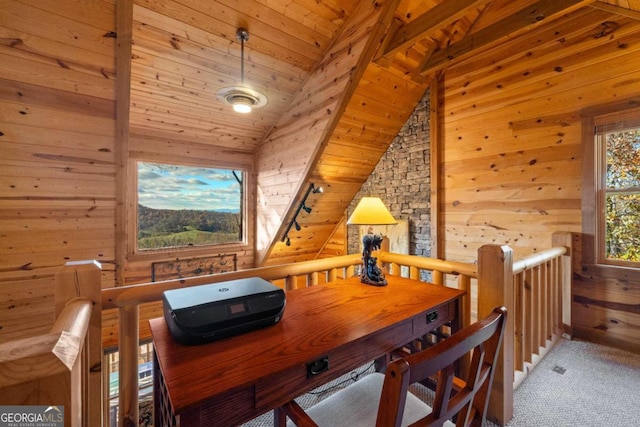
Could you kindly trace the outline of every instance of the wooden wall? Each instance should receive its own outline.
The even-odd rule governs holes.
[[[88,2],[62,2],[50,0],[2,2],[0,31],[0,340],[38,334],[48,330],[53,319],[53,280],[55,272],[68,260],[95,259],[102,263],[104,286],[114,284],[115,146],[115,37],[115,0],[99,0]]]
[[[596,107],[640,97],[640,20],[586,7],[567,18],[539,28],[451,68],[441,77],[441,103],[432,107],[441,113],[436,124],[438,169],[431,174],[438,178],[438,256],[459,261],[475,260],[478,246],[490,242],[510,245],[519,257],[548,247],[552,231],[583,231],[581,212],[586,201],[582,196],[582,114]],[[117,201],[125,196],[117,193],[115,0],[80,1],[27,0],[2,2],[0,61],[0,340],[46,332],[53,317],[53,274],[67,260],[96,259],[103,264],[103,286],[115,285]],[[584,264],[575,279],[573,320],[575,335],[640,350],[640,280],[637,270],[621,272]],[[126,159],[220,159],[222,152],[200,144],[176,139],[154,138],[132,129]],[[179,256],[171,253],[165,256],[129,256],[126,261],[125,284],[150,280],[151,263]],[[338,226],[326,253],[341,253],[344,229]],[[238,269],[250,265],[254,258],[252,244],[239,253]],[[249,165],[254,159],[244,158],[224,159]],[[295,173],[303,179],[311,164]],[[255,165],[254,175],[265,170],[264,165]]]
[[[3,1],[0,25],[0,179],[0,340],[47,332],[53,319],[53,275],[66,261],[92,259],[103,263],[103,287],[116,286],[116,209],[118,200],[131,200],[136,188],[135,180],[124,186],[127,194],[117,194],[116,97],[116,1],[66,2],[41,1]],[[155,161],[176,161],[199,164],[208,160],[246,167],[251,181],[255,182],[252,153],[234,153],[192,141],[164,138],[152,138],[132,128],[126,158],[129,169],[134,168],[136,159]],[[152,264],[159,261],[214,255],[212,251],[195,250],[188,253],[171,253],[160,255],[132,255],[130,250],[123,265],[125,284],[151,281]],[[248,244],[238,247],[224,247],[221,252],[237,254],[237,268],[253,267],[253,227],[248,227]],[[106,338],[117,330],[117,320],[114,313],[107,313],[104,320]],[[252,190],[247,196],[250,219],[253,215],[255,195]],[[154,317],[158,315],[158,307],[145,307],[142,312]]]
[[[551,233],[555,231],[582,232],[582,205],[593,202],[582,198],[582,116],[584,112],[602,105],[634,99],[640,95],[640,20],[587,8],[551,25],[546,25],[448,70],[442,79],[439,132],[439,198],[440,222],[438,228],[439,256],[450,260],[465,261],[475,260],[478,247],[484,243],[506,244],[513,248],[517,258],[549,246]],[[640,351],[640,272],[632,269],[623,274],[612,274],[611,269],[586,266],[574,289],[573,324],[577,335]]]

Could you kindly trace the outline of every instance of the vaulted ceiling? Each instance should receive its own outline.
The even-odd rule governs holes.
[[[270,264],[315,258],[344,218],[345,210],[428,88],[436,73],[546,22],[550,22],[584,7],[598,7],[616,13],[638,13],[640,1],[628,0],[402,0],[135,0],[133,9],[129,128],[132,136],[206,144],[227,153],[253,157],[257,179],[257,263]],[[238,27],[248,28],[249,38],[244,46],[245,84],[269,97],[267,105],[246,115],[236,113],[215,95],[220,88],[240,85],[241,44],[236,37]],[[309,199],[315,214],[304,218],[289,247],[281,241],[284,230],[311,182],[326,189],[322,196]]]

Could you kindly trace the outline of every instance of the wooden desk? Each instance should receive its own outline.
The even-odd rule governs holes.
[[[397,277],[388,277],[389,285],[384,288],[364,285],[356,277],[288,292],[285,312],[280,323],[259,330],[200,346],[184,346],[173,341],[163,317],[150,320],[155,352],[155,426],[230,426],[243,423],[368,362],[378,358],[445,323],[451,322],[454,330],[458,328],[459,303],[462,291]],[[329,370],[307,378],[307,364],[326,356],[329,362]],[[432,319],[437,312],[437,318],[427,324],[427,316]]]

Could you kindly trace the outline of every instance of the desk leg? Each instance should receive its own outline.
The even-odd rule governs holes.
[[[451,335],[452,335],[462,329],[462,302],[461,298],[457,298],[455,304],[455,314],[454,318],[450,321]]]
[[[452,335],[459,331],[463,328],[462,311],[462,298],[457,298],[455,305],[455,317],[451,320],[450,325],[450,334]],[[455,363],[455,367],[456,375],[460,378],[468,379],[468,377],[471,358],[470,354],[468,354],[459,359]]]
[[[388,353],[375,360],[374,363],[375,371],[385,373],[388,365],[391,361],[391,355],[392,354]]]
[[[286,415],[284,411],[280,408],[276,408],[273,410],[274,416],[274,427],[285,427],[286,425]]]

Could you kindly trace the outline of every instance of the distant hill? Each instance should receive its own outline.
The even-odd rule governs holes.
[[[240,214],[236,213],[211,211],[155,209],[147,207],[143,205],[138,205],[138,239],[140,240],[160,236],[164,236],[191,231],[197,231],[211,233],[218,233],[228,235],[235,236],[234,240],[240,240]]]

